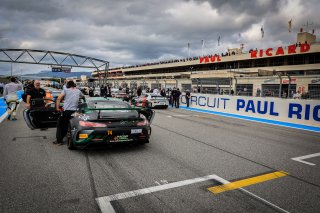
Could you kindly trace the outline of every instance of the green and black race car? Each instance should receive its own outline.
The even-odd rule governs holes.
[[[155,113],[153,109],[132,107],[129,103],[117,99],[96,97],[87,99],[86,102],[80,104],[70,121],[67,136],[67,144],[69,149],[84,148],[91,144],[99,143],[100,144],[129,143],[148,143],[151,133],[151,123]],[[27,109],[23,112],[24,118],[28,126],[33,129],[53,128],[57,126],[57,121],[60,115],[60,112],[56,111],[54,107],[50,108]]]

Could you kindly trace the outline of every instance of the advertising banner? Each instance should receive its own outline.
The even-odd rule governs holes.
[[[251,120],[272,122],[274,123],[279,122],[283,122],[302,125],[310,126],[318,128],[320,131],[320,101],[316,100],[312,100],[290,99],[254,97],[234,96],[222,95],[200,94],[192,94],[190,100],[190,108],[192,108],[227,116],[230,115],[237,115],[237,117]],[[181,95],[181,106],[186,106],[186,102],[185,95]]]

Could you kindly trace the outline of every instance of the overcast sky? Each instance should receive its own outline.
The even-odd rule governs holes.
[[[12,48],[35,49],[59,51],[93,57],[109,61],[111,67],[139,64],[164,60],[189,57],[188,44],[190,42],[190,56],[226,52],[227,48],[240,47],[240,44],[244,44],[244,51],[254,48],[261,48],[281,46],[296,42],[296,34],[303,25],[309,23],[309,30],[315,29],[315,33],[319,38],[320,26],[320,5],[318,0],[212,0],[208,1],[198,0],[189,1],[184,0],[63,0],[0,0],[0,48]],[[29,73],[48,69],[48,66],[13,64],[13,69],[15,74]],[[9,73],[11,68],[9,63],[0,63],[0,74]],[[288,33],[288,22],[292,18],[292,32]],[[261,26],[264,30],[264,39],[261,38]],[[218,39],[220,35],[220,44],[218,47]]]

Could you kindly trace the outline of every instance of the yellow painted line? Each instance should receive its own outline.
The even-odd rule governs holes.
[[[255,184],[271,180],[286,176],[289,174],[283,171],[278,171],[276,172],[270,173],[254,177],[225,184],[224,185],[216,186],[208,188],[209,191],[215,194],[221,193],[223,192],[232,190]]]

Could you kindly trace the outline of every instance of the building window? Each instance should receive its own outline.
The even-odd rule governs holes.
[[[309,84],[308,87],[308,95],[310,99],[320,99],[320,84]]]
[[[236,95],[243,96],[252,96],[253,94],[253,84],[237,84],[236,91]]]
[[[199,84],[200,85],[209,85],[213,86],[218,85],[230,85],[230,78],[201,78],[195,79],[197,78],[193,79],[192,80],[192,84],[195,85]]]
[[[186,91],[187,90],[191,91],[191,84],[181,84],[181,91]]]

